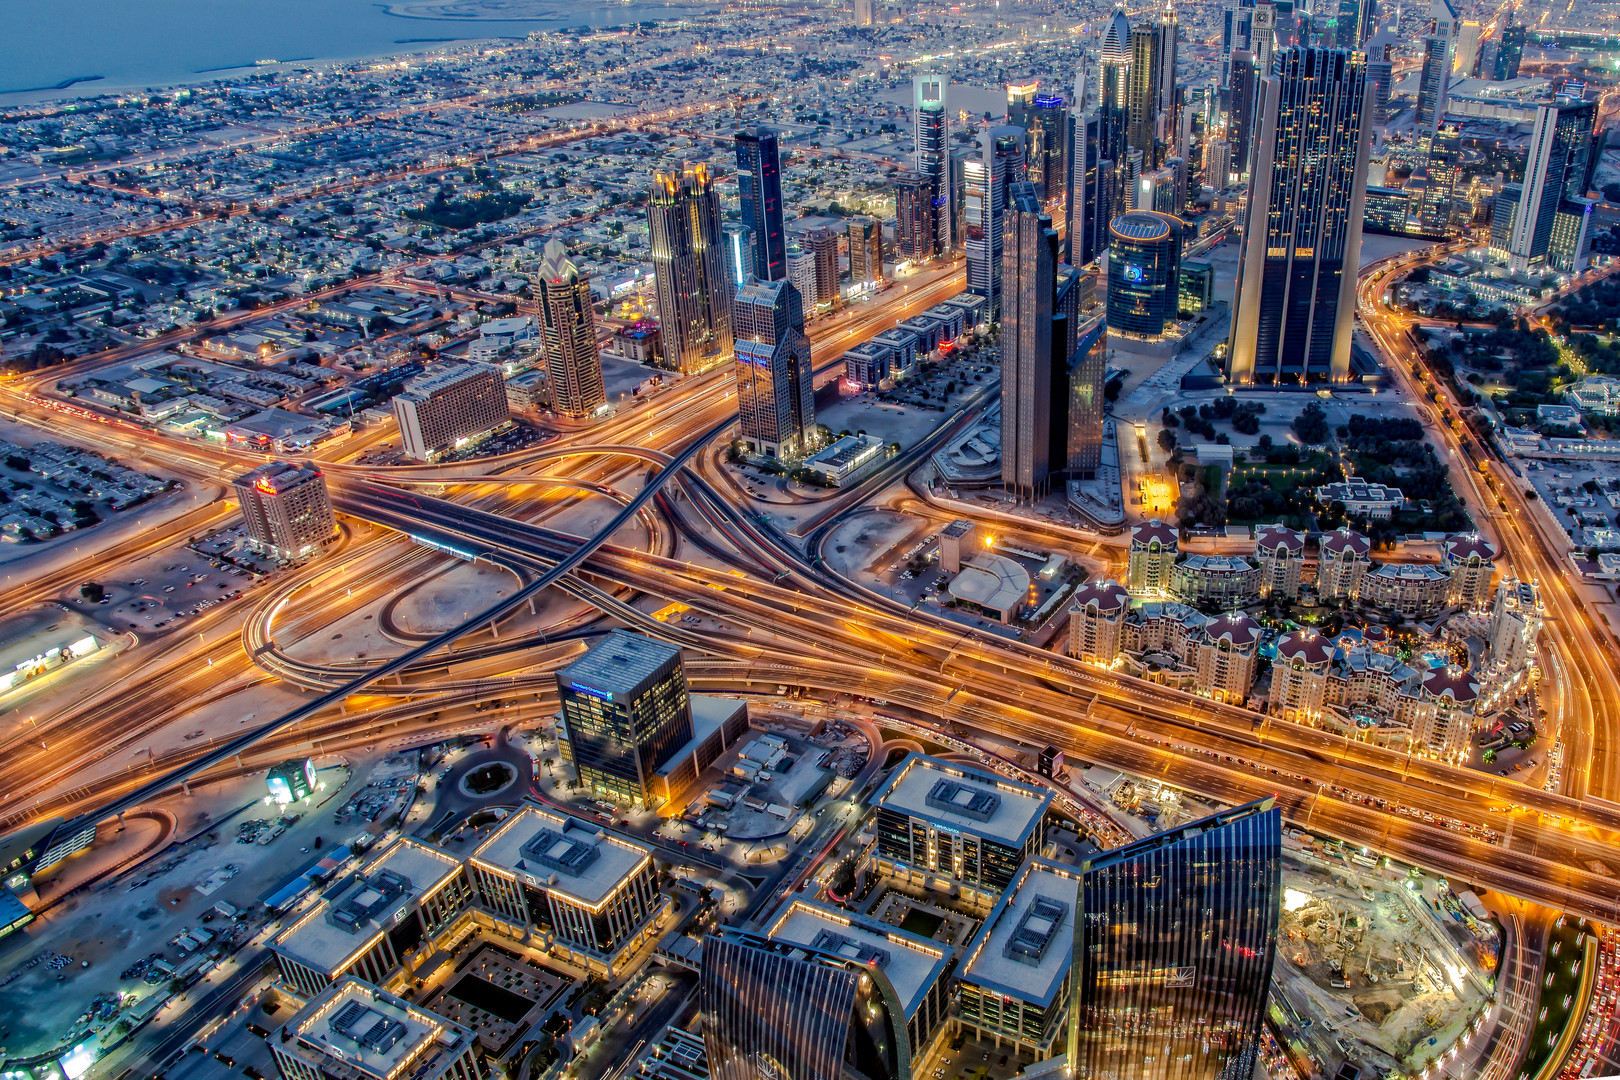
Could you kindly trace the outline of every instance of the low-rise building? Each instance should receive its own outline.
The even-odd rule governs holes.
[[[1024,864],[1013,884],[1005,891],[968,946],[957,974],[959,985],[959,1025],[972,1030],[975,1037],[1042,1061],[1053,1056],[1068,1019],[1081,872],[1076,868],[1037,858]]]
[[[1361,599],[1375,606],[1408,619],[1421,620],[1431,618],[1446,607],[1451,578],[1434,564],[1381,564],[1364,575],[1361,588]]]
[[[804,466],[824,479],[830,486],[840,487],[856,482],[870,474],[886,460],[886,445],[881,438],[870,435],[848,435],[840,438],[818,452],[805,459]]]
[[[1403,492],[1399,489],[1351,478],[1345,481],[1320,486],[1315,490],[1318,501],[1326,507],[1336,502],[1344,506],[1346,514],[1351,517],[1365,517],[1372,521],[1387,521],[1404,505],[1405,499]]]
[[[652,935],[661,906],[651,848],[628,837],[531,803],[512,814],[468,857],[467,865],[485,908],[513,926],[522,936],[541,936],[553,954],[584,969],[610,977],[618,973],[625,959]]]
[[[1169,594],[1178,601],[1189,604],[1200,604],[1229,610],[1253,604],[1260,598],[1262,575],[1260,567],[1252,560],[1244,557],[1221,555],[1192,554],[1181,556],[1171,568]]]
[[[1038,853],[1046,814],[1054,796],[1051,791],[1011,781],[989,772],[913,752],[897,767],[874,798],[877,842],[872,854],[878,871],[920,888],[937,890],[962,897],[969,904],[988,909],[1011,883],[1023,861]]]
[[[487,1073],[482,1064],[475,1032],[352,976],[346,976],[315,996],[266,1039],[284,1080],[481,1080]]]
[[[1120,654],[1124,626],[1130,598],[1126,588],[1108,578],[1081,585],[1074,594],[1074,605],[1070,611],[1070,631],[1069,654],[1076,659],[1105,666],[1113,663]]]
[[[979,552],[963,559],[960,572],[948,584],[949,595],[961,607],[1008,625],[1016,621],[1028,598],[1031,580],[1026,569],[1013,559],[990,552]]]

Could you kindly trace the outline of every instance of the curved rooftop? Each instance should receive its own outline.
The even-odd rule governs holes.
[[[1172,547],[1177,544],[1178,536],[1176,529],[1157,518],[1134,525],[1131,530],[1131,546],[1145,546],[1155,541],[1164,547]]]
[[[1262,628],[1255,620],[1240,612],[1231,612],[1212,619],[1205,625],[1205,631],[1212,640],[1228,640],[1232,645],[1241,647],[1257,644],[1262,636]]]
[[[1476,558],[1481,561],[1492,561],[1497,553],[1494,546],[1477,533],[1453,535],[1447,538],[1443,547],[1447,558],[1455,562],[1461,562]]]
[[[1110,224],[1111,233],[1119,238],[1141,242],[1165,241],[1171,237],[1173,228],[1178,228],[1181,223],[1167,215],[1153,211],[1133,210],[1115,217]]]
[[[1128,16],[1122,8],[1116,8],[1103,30],[1101,50],[1101,59],[1103,63],[1130,63],[1132,58],[1131,49],[1131,26]]]
[[[1094,606],[1100,611],[1117,611],[1129,604],[1129,593],[1119,582],[1109,579],[1102,579],[1081,585],[1074,593],[1075,608]]]
[[[1267,550],[1283,547],[1293,551],[1303,551],[1305,544],[1305,534],[1278,524],[1260,527],[1255,535],[1257,548]]]
[[[1314,630],[1303,629],[1287,632],[1277,640],[1277,658],[1281,661],[1285,661],[1298,659],[1311,666],[1327,663],[1332,654],[1332,645],[1326,637]]]
[[[991,610],[1006,611],[1017,605],[1027,594],[1030,584],[1029,574],[1021,565],[1009,558],[991,553],[974,555],[971,562],[964,561],[961,570],[949,584],[949,592],[953,596]]]
[[[1347,528],[1341,528],[1322,535],[1320,542],[1320,550],[1340,555],[1351,554],[1364,555],[1370,553],[1370,541],[1363,535]]]
[[[1422,686],[1425,694],[1451,701],[1460,705],[1473,704],[1478,698],[1481,684],[1465,669],[1457,667],[1432,668],[1422,676]]]

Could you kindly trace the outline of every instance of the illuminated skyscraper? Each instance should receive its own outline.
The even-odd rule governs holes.
[[[1561,201],[1585,196],[1584,188],[1598,103],[1559,98],[1552,104],[1540,106],[1527,151],[1523,184],[1509,245],[1509,268],[1515,273],[1526,274],[1547,260],[1554,222]]]
[[[1248,213],[1236,291],[1236,306],[1226,374],[1232,384],[1299,384],[1348,378],[1370,131],[1364,119],[1369,94],[1363,54],[1297,46],[1278,54],[1277,69],[1262,79]]]
[[[1268,799],[1231,809],[1104,853],[1084,862],[1076,933],[1073,1002],[1068,1044],[1069,1075],[1084,1080],[1246,1080],[1254,1073],[1274,962],[1281,909],[1281,811]]]
[[[802,300],[796,287],[786,280],[773,282],[753,281],[738,289],[732,309],[735,322],[735,358],[741,438],[751,451],[777,458],[801,458],[810,443],[815,421],[810,342],[803,331]]]
[[[1045,494],[1052,469],[1050,450],[1054,396],[1052,386],[1054,362],[1053,317],[1058,241],[1049,216],[1044,214],[1032,183],[1010,184],[1005,221],[1001,346],[1002,436],[1002,484],[1021,501],[1033,501]]]
[[[938,232],[940,215],[946,208],[935,203],[937,186],[932,179],[919,171],[909,170],[898,174],[895,179],[897,214],[897,251],[900,259],[917,262],[933,259],[938,249]]]
[[[755,277],[756,244],[754,230],[739,222],[727,222],[722,227],[726,269],[729,280],[735,285],[740,286]]]
[[[987,298],[989,318],[993,321],[999,316],[1002,273],[1003,221],[1008,185],[1024,179],[1025,131],[1005,124],[990,127],[980,134],[977,155],[965,162],[965,243],[967,267],[967,291]]]
[[[1113,193],[1113,164],[1102,157],[1102,118],[1099,109],[1075,114],[1070,121],[1070,144],[1068,156],[1064,261],[1076,266],[1084,266],[1097,259],[1108,243],[1106,230]]]
[[[1230,148],[1231,169],[1241,180],[1249,177],[1252,152],[1252,137],[1256,114],[1260,74],[1251,51],[1245,49],[1234,51],[1230,70],[1229,89],[1229,112],[1227,141]],[[1213,185],[1218,188],[1226,186],[1228,181]]]
[[[252,470],[232,480],[235,495],[242,512],[250,543],[258,550],[286,561],[315,553],[336,538],[337,529],[324,475],[314,466],[273,461]]]
[[[820,227],[809,231],[804,238],[814,258],[816,281],[816,305],[820,307],[836,307],[841,297],[837,234],[827,227]]]
[[[1518,78],[1526,37],[1526,25],[1509,23],[1503,26],[1496,37],[1488,44],[1482,65],[1482,75],[1494,81],[1505,81]]]
[[[1100,81],[1097,107],[1101,125],[1100,134],[1101,159],[1122,163],[1128,141],[1132,62],[1132,33],[1129,20],[1123,9],[1116,8],[1103,30],[1100,52]]]
[[[882,261],[882,248],[883,244],[881,223],[875,218],[867,217],[856,217],[849,220],[847,232],[847,242],[849,255],[850,279],[853,285],[877,284],[883,280]]]
[[[1432,21],[1430,32],[1423,38],[1423,51],[1415,126],[1419,129],[1437,127],[1444,117],[1449,84],[1452,73],[1459,16],[1448,0],[1432,0],[1430,13]]]
[[[1339,0],[1337,19],[1334,26],[1333,43],[1335,47],[1349,49],[1359,48],[1373,32],[1377,17],[1377,0]]]
[[[1167,327],[1177,320],[1183,221],[1168,214],[1146,210],[1133,210],[1116,217],[1110,225],[1111,241],[1108,265],[1107,324],[1116,332],[1140,339],[1159,340]]]
[[[558,414],[576,419],[588,418],[604,408],[606,400],[589,278],[580,273],[560,241],[554,238],[546,242],[540,267],[538,305],[545,364],[553,395],[553,407]]]
[[[1159,142],[1163,137],[1162,96],[1162,76],[1166,52],[1164,27],[1158,21],[1133,26],[1131,36],[1131,61],[1128,100],[1127,146],[1142,153],[1146,168],[1156,167],[1159,159]]]
[[[950,124],[947,103],[948,77],[935,74],[923,74],[914,77],[914,169],[928,178],[931,189],[928,199],[933,208],[932,221],[936,239],[933,255],[944,255],[957,239],[953,231],[953,220],[948,208],[953,205],[949,137]]]
[[[649,232],[665,364],[684,374],[705,371],[730,359],[732,351],[731,299],[736,287],[728,280],[718,201],[706,165],[688,164],[680,176],[655,172],[648,203]]]
[[[764,281],[782,280],[786,275],[786,239],[782,198],[780,159],[776,134],[763,126],[750,131],[738,132],[734,138],[738,167],[738,182],[742,221],[754,232],[754,275]]]

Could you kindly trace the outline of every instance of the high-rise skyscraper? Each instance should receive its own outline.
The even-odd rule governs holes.
[[[1094,479],[1100,466],[1103,437],[1104,393],[1107,358],[1107,326],[1105,314],[1099,312],[1079,319],[1074,345],[1068,361],[1067,384],[1067,473],[1071,478],[1084,480]],[[1079,287],[1080,275],[1074,274],[1075,289]],[[1059,307],[1063,303],[1060,284]]]
[[[1046,204],[1053,205],[1066,191],[1065,167],[1067,155],[1069,109],[1062,95],[1039,93],[1038,81],[1008,85],[1008,123],[1026,132],[1026,179],[1035,185],[1038,197]]]
[[[1111,237],[1107,293],[1107,323],[1115,332],[1146,340],[1160,340],[1166,328],[1177,321],[1183,221],[1168,214],[1139,208],[1117,216],[1110,225]]]
[[[994,125],[980,134],[977,155],[965,162],[965,243],[967,267],[967,291],[987,298],[987,316],[992,322],[999,316],[1002,273],[1002,237],[1008,185],[1024,179],[1025,131],[1008,125]]]
[[[734,138],[738,168],[738,182],[742,221],[753,231],[755,239],[754,275],[764,281],[782,280],[786,275],[786,239],[782,193],[780,160],[776,133],[762,126],[749,131],[738,132]]]
[[[650,246],[654,269],[664,361],[670,369],[683,373],[702,372],[730,359],[733,345],[730,306],[735,287],[728,281],[718,199],[705,164],[688,164],[680,176],[655,172],[648,203]]]
[[[1001,345],[1002,439],[1002,484],[1021,501],[1034,501],[1045,494],[1052,467],[1049,454],[1054,395],[1052,391],[1053,355],[1053,313],[1057,260],[1057,237],[1031,183],[1010,184],[1005,220]]]
[[[953,204],[949,135],[950,124],[947,106],[948,77],[936,74],[922,74],[914,77],[914,169],[928,178],[932,189],[929,197],[934,208],[933,226],[937,230],[933,255],[945,255],[957,240],[952,217],[948,210]]]
[[[1509,22],[1503,26],[1495,40],[1495,47],[1488,59],[1492,62],[1483,72],[1492,81],[1505,81],[1518,78],[1526,37],[1526,25]]]
[[[1255,0],[1228,0],[1223,9],[1221,56],[1222,63],[1221,80],[1224,85],[1229,81],[1231,60],[1237,50],[1249,50],[1252,46],[1253,20]]]
[[[800,458],[810,446],[815,421],[810,342],[803,331],[802,300],[795,286],[784,280],[771,282],[753,281],[739,288],[732,307],[735,324],[735,358],[741,438],[751,451],[777,458]]]
[[[1453,123],[1442,123],[1435,131],[1420,136],[1420,149],[1423,153],[1429,182],[1417,214],[1424,235],[1444,236],[1452,235],[1451,222],[1454,199],[1461,168],[1461,135],[1459,127]]]
[[[1419,129],[1437,127],[1445,115],[1447,94],[1453,66],[1459,18],[1448,0],[1431,0],[1431,29],[1424,38],[1415,126]]]
[[[1161,23],[1154,21],[1133,26],[1131,36],[1131,61],[1128,100],[1128,119],[1127,142],[1130,148],[1142,151],[1145,166],[1150,169],[1157,166],[1159,159],[1159,143],[1163,136],[1163,70],[1166,56],[1165,29]]]
[[[679,647],[624,630],[613,630],[576,660],[556,672],[564,729],[569,742],[569,753],[581,785],[616,801],[639,805],[649,804],[654,772],[694,738],[690,702]]]
[[[1275,5],[1269,2],[1257,2],[1252,21],[1251,48],[1259,74],[1263,77],[1271,72],[1273,57],[1277,48],[1277,13]]]
[[[874,217],[856,217],[849,220],[847,232],[847,242],[849,255],[850,279],[853,285],[877,284],[883,280],[882,261],[882,224]]]
[[[1453,73],[1464,78],[1468,78],[1477,76],[1481,41],[1481,25],[1477,20],[1466,19],[1459,22],[1454,48]]]
[[[1253,1074],[1274,964],[1282,900],[1281,859],[1282,812],[1268,799],[1229,810],[1103,853],[1083,863],[1075,948],[1073,1007],[1067,1044],[1070,1076],[1127,1080],[1235,1080]]]
[[[1278,54],[1276,69],[1262,78],[1248,214],[1236,290],[1236,306],[1226,375],[1232,384],[1297,384],[1348,379],[1370,130],[1364,119],[1368,93],[1364,55],[1342,50],[1295,47]]]
[[[1099,109],[1076,114],[1071,117],[1066,183],[1064,261],[1076,266],[1083,266],[1095,261],[1107,246],[1106,226],[1112,199],[1112,163],[1102,158],[1102,117]]]
[[[1562,200],[1583,197],[1598,102],[1573,101],[1562,97],[1549,104],[1540,106],[1527,151],[1522,191],[1509,244],[1509,267],[1515,274],[1529,273],[1546,261],[1555,218]]]
[[[1349,49],[1359,48],[1371,34],[1376,20],[1376,0],[1339,0],[1337,18],[1334,25],[1333,42],[1335,47]]]
[[[937,186],[934,180],[921,172],[909,169],[898,174],[895,179],[897,211],[897,251],[900,259],[919,263],[932,259],[938,251],[939,218],[949,209],[935,202]]]
[[[580,273],[560,241],[552,237],[544,246],[539,275],[539,315],[544,358],[553,396],[553,408],[558,414],[575,419],[589,418],[605,407],[606,400],[589,279]]]
[[[1227,137],[1231,155],[1231,168],[1241,181],[1250,175],[1250,161],[1252,154],[1252,137],[1258,101],[1258,90],[1261,71],[1256,67],[1253,53],[1243,48],[1234,52],[1230,69],[1229,84],[1229,110]],[[1213,186],[1224,187],[1227,181]]]
[[[1128,142],[1132,72],[1132,33],[1129,20],[1123,9],[1117,8],[1103,28],[1100,50],[1100,81],[1097,107],[1101,124],[1101,159],[1122,163]]]
[[[1505,264],[1510,257],[1514,223],[1523,193],[1522,184],[1510,183],[1503,185],[1502,190],[1497,193],[1493,202],[1490,241],[1489,246],[1491,257]]]

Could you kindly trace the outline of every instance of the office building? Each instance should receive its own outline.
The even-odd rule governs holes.
[[[1366,537],[1345,527],[1324,534],[1320,539],[1316,587],[1319,600],[1324,603],[1340,601],[1353,603],[1360,599],[1363,579],[1371,567],[1370,542]]]
[[[1230,146],[1230,160],[1233,177],[1240,182],[1249,176],[1253,146],[1253,130],[1256,123],[1261,72],[1256,65],[1253,52],[1245,49],[1233,52],[1229,80],[1229,114],[1227,130],[1227,141]],[[1233,179],[1223,179],[1220,183],[1212,184],[1219,189],[1228,185]]]
[[[1180,269],[1178,290],[1179,294],[1178,305],[1181,318],[1190,318],[1210,308],[1213,302],[1214,266],[1204,262],[1183,262]]]
[[[360,979],[347,977],[317,994],[265,1040],[284,1080],[400,1080],[479,1080],[487,1075],[475,1032]]]
[[[1501,670],[1511,672],[1520,671],[1533,665],[1537,652],[1536,641],[1542,626],[1544,613],[1539,596],[1539,590],[1535,584],[1510,577],[1505,579],[1497,589],[1492,609],[1488,640],[1488,655],[1492,665]]]
[[[655,923],[667,903],[659,894],[652,847],[530,801],[512,813],[468,857],[466,867],[480,895],[482,907],[519,940],[549,937],[549,953],[602,979],[621,974],[628,960],[657,933]]]
[[[1094,480],[1101,464],[1108,342],[1106,316],[1100,311],[1087,316],[1064,316],[1078,327],[1067,365],[1067,472],[1069,479]],[[1068,277],[1068,287],[1078,293],[1084,286],[1087,276],[1074,273]],[[1083,297],[1076,297],[1081,312],[1087,308]],[[1059,309],[1065,305],[1060,285]],[[1062,335],[1055,331],[1054,341]]]
[[[1457,29],[1452,70],[1455,75],[1465,78],[1478,77],[1481,42],[1481,24],[1475,19],[1464,19],[1459,22]]]
[[[1164,24],[1156,20],[1131,27],[1131,59],[1128,104],[1127,146],[1142,153],[1146,168],[1155,168],[1160,160],[1160,144],[1164,134],[1164,69],[1168,58]],[[1173,43],[1169,48],[1173,56]]]
[[[1589,246],[1593,212],[1598,200],[1583,198],[1562,200],[1555,214],[1553,229],[1549,239],[1547,261],[1550,269],[1561,274],[1576,275],[1583,273],[1589,266]]]
[[[655,173],[648,202],[649,238],[655,279],[664,362],[669,369],[685,374],[706,371],[732,358],[730,303],[736,288],[726,270],[725,247],[721,230],[719,202],[706,166],[689,164],[679,176],[662,172]]]
[[[1540,105],[1527,149],[1522,191],[1514,216],[1509,245],[1508,267],[1514,274],[1529,274],[1542,268],[1549,260],[1553,232],[1561,202],[1583,196],[1598,103],[1559,98],[1550,104]]]
[[[841,297],[839,256],[837,234],[826,226],[809,230],[805,237],[805,242],[812,256],[816,282],[815,295],[815,307],[824,309],[836,307]]]
[[[1123,585],[1108,579],[1101,579],[1081,585],[1076,589],[1070,615],[1069,655],[1076,659],[1101,665],[1108,665],[1119,655],[1124,621],[1129,608],[1130,595]]]
[[[1430,11],[1431,25],[1429,33],[1424,37],[1415,127],[1419,130],[1436,128],[1444,119],[1449,86],[1453,70],[1459,19],[1449,0],[1431,0]]]
[[[1462,158],[1460,127],[1456,123],[1443,123],[1434,131],[1420,136],[1420,149],[1424,156],[1425,165],[1419,168],[1427,175],[1427,183],[1415,212],[1423,235],[1442,237],[1456,234],[1451,224],[1456,191],[1460,183]],[[1413,176],[1418,176],[1419,172],[1415,170]]]
[[[764,281],[782,280],[786,274],[786,237],[782,199],[781,169],[777,137],[775,133],[762,126],[736,133],[734,140],[738,169],[737,176],[742,223],[752,230],[754,238],[754,276]]]
[[[875,796],[877,842],[872,854],[878,871],[920,888],[944,892],[972,906],[988,909],[1011,884],[1022,862],[1039,852],[1044,833],[1045,816],[1053,798],[1052,791],[1021,784],[978,769],[913,752],[901,763]]]
[[[1361,47],[1374,30],[1377,18],[1377,0],[1340,0],[1337,17],[1333,31],[1333,46],[1342,49],[1356,49]]]
[[[560,415],[579,420],[593,416],[607,407],[589,279],[578,271],[561,242],[554,238],[545,243],[538,281],[538,305],[546,370],[552,392],[552,408]]]
[[[1392,52],[1397,42],[1393,32],[1387,28],[1378,30],[1365,44],[1365,53],[1367,60],[1367,80],[1372,88],[1369,121],[1374,127],[1383,127],[1389,120],[1389,103],[1393,85],[1393,59]]]
[[[1076,868],[1037,858],[1024,864],[1011,887],[1001,897],[967,947],[956,977],[960,989],[958,1023],[981,1041],[1042,1061],[1064,1051],[1060,1038],[1065,1034],[1071,1008],[1071,973],[1080,912],[1081,872]]]
[[[1526,39],[1526,25],[1509,22],[1501,28],[1492,54],[1488,58],[1491,62],[1484,70],[1485,76],[1494,81],[1506,81],[1518,78]]]
[[[1068,1039],[1068,1061],[1073,1076],[1225,1080],[1254,1074],[1274,962],[1281,907],[1281,813],[1269,799],[1222,812],[1107,852],[1084,862],[1074,969],[1074,1012]]]
[[[1360,53],[1298,47],[1279,53],[1276,70],[1261,80],[1260,120],[1226,373],[1233,385],[1279,385],[1348,380],[1370,131],[1365,122],[1367,91],[1365,62]]]
[[[1443,543],[1441,565],[1449,580],[1447,603],[1474,612],[1486,610],[1492,595],[1491,588],[1494,571],[1495,546],[1477,533],[1449,535]]]
[[[1132,596],[1168,596],[1172,570],[1178,557],[1179,541],[1176,528],[1156,518],[1132,525],[1128,548],[1126,585]]]
[[[1260,594],[1262,599],[1297,599],[1304,562],[1306,534],[1278,524],[1257,527],[1255,557],[1261,569]]]
[[[401,837],[360,870],[346,875],[327,889],[321,900],[280,932],[271,943],[282,983],[309,999],[350,974],[378,986],[404,988],[416,966],[434,952],[434,946],[474,902],[473,886],[461,861],[448,853],[409,837]]]
[[[1034,185],[1037,197],[1045,205],[1053,204],[1064,195],[1066,188],[1065,161],[1067,154],[1069,111],[1062,95],[1039,94],[1037,81],[1031,81],[1008,85],[1007,123],[1025,131],[1026,161],[1024,178]]]
[[[315,553],[335,538],[337,529],[325,478],[319,469],[307,464],[271,462],[232,479],[232,485],[243,516],[249,542],[255,550],[281,560],[291,560]]]
[[[882,225],[875,217],[856,217],[849,220],[847,235],[851,284],[857,287],[875,286],[883,282]]]
[[[1108,262],[1107,323],[1114,332],[1133,338],[1158,341],[1178,316],[1182,230],[1182,220],[1167,214],[1145,210],[1133,210],[1115,217],[1110,226],[1110,257]]]
[[[691,710],[679,647],[623,630],[614,630],[556,674],[564,728],[579,783],[606,799],[642,806],[650,806],[653,774],[694,737]]]
[[[862,963],[858,946],[850,956],[830,938],[815,950],[728,929],[703,939],[698,995],[707,1073],[712,1080],[760,1080],[764,1076],[842,1078],[853,1072],[869,1080],[909,1080],[913,1055],[903,1018],[891,1016],[891,1004],[900,998],[882,963]]]
[[[817,260],[814,253],[794,242],[789,242],[787,258],[789,272],[788,279],[799,292],[803,306],[814,309],[818,299],[817,288],[818,279],[817,270]]]
[[[922,74],[914,77],[914,169],[928,179],[929,199],[935,211],[932,222],[936,231],[932,256],[941,256],[950,251],[958,236],[953,218],[946,210],[957,202],[953,171],[951,167],[952,153],[949,140],[950,122],[947,106],[948,76],[936,74]]]
[[[890,1029],[884,1033],[883,1043],[894,1042],[904,1051],[893,1056],[915,1063],[924,1059],[935,1039],[948,1030],[947,1015],[955,960],[953,947],[849,910],[795,897],[771,922],[766,934],[771,942],[814,956],[829,955],[845,963],[853,963],[868,978],[880,972],[888,984]]]
[[[1282,634],[1277,641],[1269,699],[1270,715],[1293,722],[1311,724],[1319,720],[1328,697],[1329,674],[1333,656],[1333,648],[1330,640],[1315,630],[1299,629]]]
[[[1252,44],[1254,0],[1228,0],[1222,8],[1222,34],[1220,54],[1222,63],[1221,74],[1223,83],[1227,81],[1233,56],[1237,50],[1248,50]]]
[[[441,364],[406,381],[404,390],[394,396],[392,403],[405,455],[419,461],[433,461],[454,450],[475,442],[510,423],[510,409],[500,368],[478,363]]]
[[[737,286],[741,286],[755,277],[756,244],[753,229],[739,222],[727,222],[721,227],[725,252],[725,265],[728,281]]]
[[[732,306],[735,323],[735,360],[741,440],[751,452],[779,459],[798,459],[813,449],[815,420],[810,341],[803,331],[802,301],[790,281],[754,281],[740,288]]]
[[[1003,263],[1003,221],[1009,185],[1023,180],[1026,133],[1022,129],[1006,125],[993,125],[980,134],[976,156],[964,162],[965,200],[965,243],[968,291],[986,298],[991,322],[1000,318]]]

